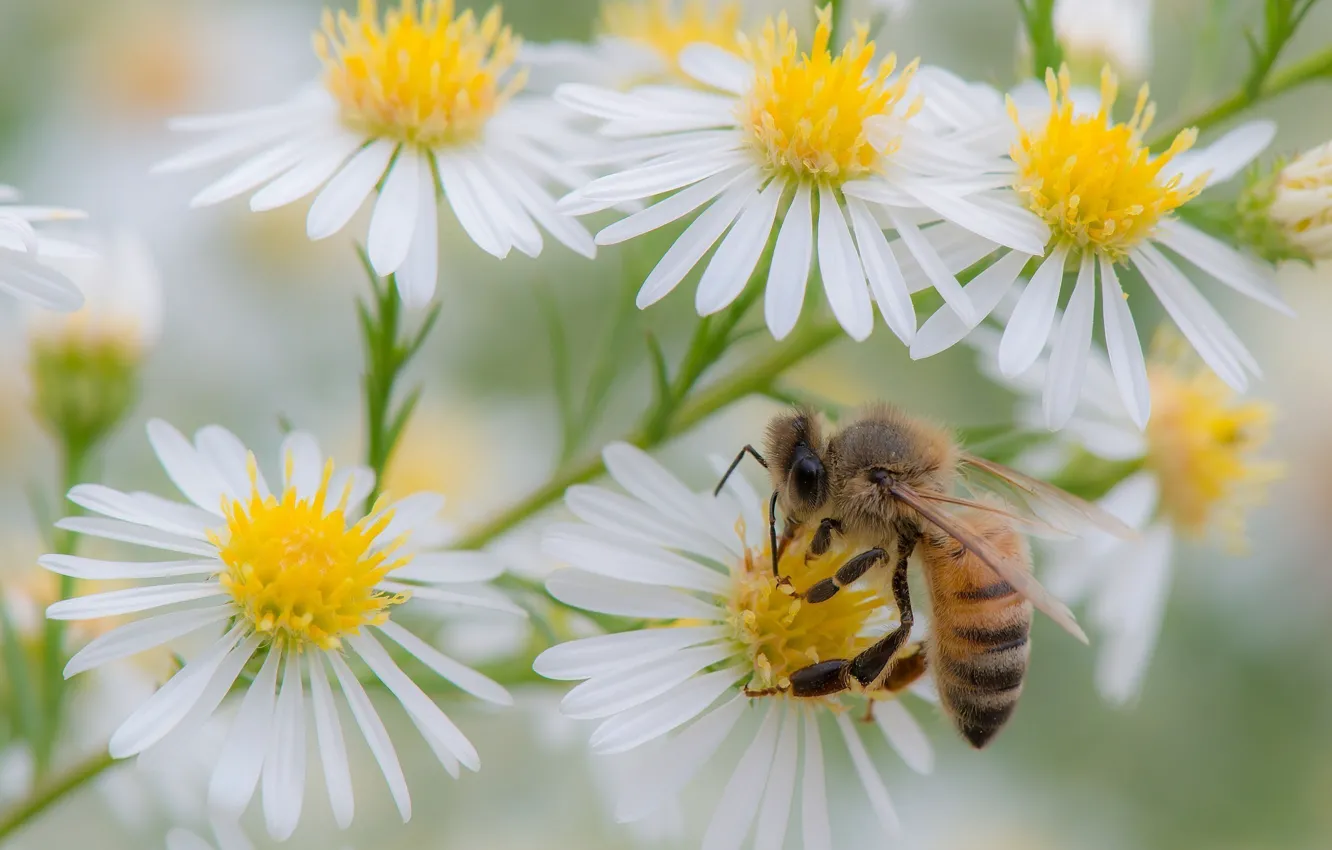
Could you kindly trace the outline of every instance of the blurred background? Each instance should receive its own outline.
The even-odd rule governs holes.
[[[1273,451],[1291,470],[1251,524],[1251,551],[1235,557],[1207,544],[1183,547],[1162,639],[1139,704],[1123,711],[1105,707],[1092,688],[1091,654],[1042,622],[1023,709],[991,749],[972,753],[936,715],[924,719],[941,757],[932,777],[915,776],[883,748],[879,760],[908,831],[902,844],[922,848],[1314,850],[1332,847],[1332,594],[1332,270],[1290,266],[1280,282],[1298,320],[1220,303],[1254,349],[1268,376],[1253,391],[1275,402],[1280,418]],[[0,182],[17,184],[33,202],[86,208],[99,229],[131,228],[146,240],[165,286],[164,332],[146,367],[141,405],[103,453],[102,480],[116,488],[167,490],[141,429],[148,416],[162,416],[186,431],[217,421],[270,459],[281,437],[279,417],[312,431],[342,458],[360,455],[359,348],[352,299],[366,287],[349,234],[312,245],[305,237],[303,204],[257,216],[241,201],[188,212],[202,175],[150,177],[149,166],[183,147],[163,129],[169,115],[247,108],[278,100],[318,72],[309,37],[321,14],[315,0],[0,0]],[[426,400],[397,459],[398,489],[441,489],[459,523],[482,517],[542,480],[557,460],[545,303],[559,313],[574,340],[606,340],[625,297],[665,246],[651,238],[605,250],[594,264],[552,245],[537,262],[517,255],[500,264],[478,250],[447,217],[444,222],[440,326],[412,375],[427,386]],[[612,823],[603,798],[614,778],[584,756],[587,726],[558,718],[556,685],[533,685],[513,711],[495,714],[470,704],[449,708],[483,753],[484,771],[449,782],[421,748],[400,747],[417,802],[415,818],[402,827],[374,770],[358,770],[357,820],[345,835],[335,832],[318,788],[290,848],[603,848],[693,846],[709,811],[726,771],[691,789],[681,828],[644,833]],[[971,353],[961,349],[915,364],[881,327],[867,344],[842,342],[794,376],[800,387],[842,403],[885,397],[960,425],[1007,421],[1013,398],[978,377]],[[201,826],[202,773],[181,761],[141,766],[80,792],[15,838],[14,847],[160,848],[169,825]],[[1151,27],[1153,92],[1166,125],[1233,89],[1244,72],[1243,24],[1257,24],[1262,4],[1243,0],[1156,0]],[[33,483],[50,494],[56,477],[50,445],[28,415],[20,311],[0,303],[0,578],[10,588],[29,581],[41,544],[26,492]],[[1016,4],[997,0],[894,2],[880,45],[1007,88],[1019,74]],[[630,312],[619,382],[595,445],[623,431],[649,399],[645,331],[679,351],[693,323],[691,285],[644,315]],[[702,457],[754,438],[774,403],[751,399],[666,449],[667,463],[699,487],[710,478]],[[1332,81],[1306,87],[1256,110],[1281,124],[1273,154],[1292,154],[1332,137]],[[597,12],[594,0],[508,0],[505,18],[529,41],[588,37]],[[77,712],[82,746],[93,747],[142,694],[119,682],[96,684]],[[461,624],[439,636],[457,654],[484,658],[525,637]],[[1285,60],[1332,43],[1332,2],[1316,7]],[[869,809],[848,789],[838,836],[871,835]],[[0,757],[0,802],[24,793],[24,767]],[[515,569],[539,574],[542,560],[520,536],[506,547]],[[595,345],[574,345],[574,372],[588,367]],[[754,19],[782,3],[746,3]],[[1140,329],[1156,320],[1143,298]],[[828,773],[854,783],[845,765]]]

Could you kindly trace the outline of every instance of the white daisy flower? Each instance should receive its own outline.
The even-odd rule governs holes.
[[[1140,533],[1134,540],[1094,532],[1073,542],[1046,542],[1049,561],[1047,587],[1070,604],[1085,603],[1098,654],[1095,682],[1104,699],[1120,706],[1137,699],[1161,628],[1172,579],[1174,554],[1179,540],[1198,540],[1211,531],[1221,533],[1232,548],[1243,546],[1245,514],[1264,499],[1267,485],[1280,475],[1280,465],[1256,457],[1267,441],[1272,411],[1265,403],[1240,400],[1213,372],[1206,370],[1180,340],[1168,336],[1160,338],[1146,367],[1154,413],[1143,432],[1119,403],[1112,367],[1099,352],[1090,352],[1080,406],[1071,417],[1053,461],[1067,462],[1070,449],[1085,450],[1110,465],[1120,465],[1126,475],[1098,504]],[[1019,418],[1034,425],[1044,418],[1038,398],[1052,369],[1049,351],[1018,379],[1005,379],[994,365],[1001,342],[998,332],[985,326],[968,339],[981,353],[983,368],[1027,397]]]
[[[1004,159],[975,151],[968,140],[933,131],[954,104],[932,101],[928,88],[914,84],[916,62],[894,76],[895,57],[874,64],[875,45],[860,26],[840,54],[830,52],[831,8],[820,9],[812,48],[802,55],[796,33],[784,15],[767,23],[758,40],[740,39],[741,56],[707,45],[691,45],[679,54],[680,67],[695,80],[719,91],[707,92],[681,87],[645,86],[624,93],[585,85],[562,86],[555,95],[564,104],[605,121],[600,134],[623,141],[606,156],[617,169],[561,199],[562,210],[584,214],[662,196],[656,203],[605,228],[597,236],[598,244],[614,244],[648,232],[703,209],[650,273],[637,297],[640,308],[666,297],[720,240],[699,281],[695,302],[700,315],[718,312],[736,300],[770,244],[773,252],[766,274],[765,317],[774,337],[783,338],[796,325],[814,258],[834,316],[852,337],[863,340],[873,329],[875,300],[893,332],[910,342],[917,324],[901,266],[909,259],[925,271],[931,284],[962,315],[973,315],[972,303],[919,225],[942,218],[1013,249],[1040,254],[1049,232],[1037,217],[1011,203],[974,202],[972,194],[1006,183]],[[882,228],[898,232],[897,250],[890,246]]]
[[[40,564],[56,573],[89,580],[192,578],[81,596],[49,606],[48,618],[81,620],[151,611],[153,615],[113,630],[80,649],[64,670],[68,676],[205,629],[226,629],[124,722],[110,738],[109,752],[118,759],[141,753],[177,728],[189,729],[210,716],[248,668],[252,675],[210,782],[209,800],[212,810],[239,815],[261,785],[268,831],[279,840],[292,834],[300,817],[306,778],[307,697],[331,807],[339,827],[350,825],[353,813],[350,772],[329,667],[406,821],[412,812],[408,789],[392,743],[351,662],[357,658],[402,705],[448,772],[480,768],[477,752],[460,730],[400,668],[375,632],[461,689],[487,701],[508,705],[512,699],[500,685],[437,651],[392,618],[399,605],[431,603],[523,613],[486,583],[500,571],[496,561],[479,553],[431,551],[444,536],[435,519],[444,497],[428,493],[374,505],[362,519],[360,505],[373,486],[373,474],[360,466],[335,472],[311,436],[295,432],[283,443],[281,485],[274,491],[237,437],[217,426],[203,428],[192,443],[164,421],[148,425],[149,438],[168,475],[191,505],[145,493],[122,493],[100,485],[78,485],[69,500],[98,516],[66,518],[57,525],[71,532],[172,552],[184,559],[141,564],[48,554]]]
[[[1035,121],[1011,98],[1008,109],[1018,133],[1012,149],[1015,171],[1011,193],[1046,222],[1053,234],[1051,245],[1009,319],[997,360],[1002,373],[1011,378],[1029,369],[1052,338],[1054,350],[1044,393],[1044,423],[1053,430],[1066,425],[1076,404],[1091,349],[1098,277],[1105,338],[1115,384],[1135,424],[1145,428],[1151,409],[1149,382],[1134,319],[1119,279],[1119,268],[1130,266],[1143,277],[1168,314],[1205,361],[1228,385],[1242,392],[1250,374],[1260,375],[1259,365],[1235,333],[1163,248],[1194,266],[1216,281],[1281,312],[1291,313],[1274,289],[1274,269],[1177,219],[1172,212],[1209,186],[1233,177],[1268,145],[1276,129],[1269,121],[1252,122],[1230,132],[1208,148],[1190,152],[1196,133],[1182,132],[1165,152],[1152,158],[1140,139],[1155,115],[1143,86],[1129,122],[1117,123],[1109,115],[1117,94],[1116,78],[1107,70],[1102,75],[1099,109],[1090,115],[1075,109],[1069,73],[1047,74],[1048,106]],[[966,287],[976,311],[968,321],[947,304],[923,324],[912,347],[913,358],[929,356],[955,344],[998,305],[1020,274],[1028,258],[1009,255],[997,260]],[[989,254],[992,247],[958,231],[939,235],[959,241],[959,262],[972,263]],[[1055,316],[1066,270],[1077,269],[1076,285],[1057,327]]]
[[[1280,226],[1287,241],[1298,248],[1313,260],[1332,258],[1332,142],[1328,142],[1301,154],[1282,168],[1276,178],[1276,184],[1268,213],[1273,222]]]
[[[680,67],[681,52],[692,43],[704,43],[737,53],[743,11],[740,3],[703,0],[612,0],[602,4],[596,37],[591,44],[563,41],[544,44],[523,43],[519,58],[536,72],[532,87],[551,91],[558,83],[572,82],[593,83],[618,90],[642,84],[663,82],[696,87],[698,83]]]
[[[211,842],[193,831],[182,828],[174,828],[169,831],[165,840],[165,850],[254,850],[254,845],[239,824],[225,818],[213,818],[210,826],[214,838]]]
[[[90,255],[87,250],[75,244],[41,234],[34,227],[35,223],[81,219],[86,215],[79,211],[64,208],[21,205],[19,192],[11,186],[0,184],[0,292],[9,294],[46,309],[68,312],[79,309],[83,303],[83,296],[76,285],[49,264],[48,260],[64,257]]]
[[[572,565],[553,574],[546,587],[558,600],[586,610],[645,620],[651,627],[571,641],[544,652],[534,668],[549,679],[582,680],[561,702],[565,715],[602,721],[590,738],[593,751],[601,755],[643,751],[642,783],[626,783],[616,814],[621,821],[636,821],[670,804],[730,736],[750,741],[717,804],[703,840],[703,848],[739,848],[753,829],[755,847],[780,847],[796,812],[800,811],[805,848],[832,847],[825,775],[825,715],[831,715],[884,833],[897,833],[898,821],[883,780],[867,754],[862,730],[873,724],[911,767],[925,773],[933,768],[933,749],[919,726],[898,700],[899,690],[798,700],[781,693],[758,695],[789,686],[789,674],[819,660],[852,657],[893,625],[876,590],[853,588],[817,605],[802,604],[773,576],[764,507],[753,488],[733,474],[722,497],[694,493],[642,451],[625,444],[613,444],[604,451],[608,472],[628,495],[592,486],[570,487],[565,503],[585,524],[559,524],[547,531],[545,552]],[[855,553],[842,545],[806,563],[810,533],[796,538],[782,555],[781,567],[799,589],[828,576]],[[719,475],[727,464],[713,457]]]
[[[480,248],[500,258],[514,249],[535,257],[544,247],[538,225],[568,247],[591,258],[596,248],[581,225],[558,212],[543,184],[579,185],[587,178],[565,161],[577,137],[558,126],[562,112],[547,102],[519,98],[527,73],[513,70],[519,43],[502,24],[498,6],[478,21],[469,9],[454,17],[454,0],[405,0],[381,20],[376,0],[361,0],[357,16],[326,11],[314,44],[325,69],[321,83],[276,106],[233,114],[176,119],[172,129],[191,133],[218,132],[214,138],[157,166],[157,171],[184,171],[248,154],[242,163],[194,197],[192,206],[207,206],[252,191],[251,210],[272,210],[317,192],[306,221],[309,238],[319,240],[341,231],[374,190],[379,189],[365,246],[377,274],[395,274],[404,302],[418,307],[434,294],[439,261],[437,196],[442,192],[465,231]]]

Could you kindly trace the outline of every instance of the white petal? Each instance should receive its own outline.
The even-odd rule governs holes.
[[[920,774],[930,774],[933,770],[935,758],[931,743],[919,724],[898,700],[878,701],[874,705],[874,718],[890,744],[910,768]]]
[[[190,200],[190,207],[195,208],[213,205],[230,199],[262,185],[293,166],[301,159],[307,139],[288,141],[258,154],[243,162],[226,175],[203,189]]]
[[[713,87],[739,95],[745,93],[752,86],[755,74],[754,67],[737,55],[714,45],[700,42],[688,45],[678,53],[677,60],[682,71],[697,80]]]
[[[48,619],[63,620],[80,620],[122,615],[189,601],[222,595],[227,592],[215,582],[201,582],[150,586],[91,594],[59,601],[50,605],[46,612]]]
[[[594,752],[606,754],[625,752],[657,738],[688,722],[711,706],[720,696],[730,690],[747,672],[738,666],[697,676],[668,694],[611,718],[600,725],[589,740]]]
[[[730,586],[730,579],[721,573],[685,557],[653,547],[644,547],[634,539],[582,524],[562,523],[550,526],[543,537],[542,551],[549,556],[591,573],[634,583],[699,591],[721,596],[726,594]]]
[[[757,171],[751,170],[746,172],[712,204],[691,223],[661,259],[645,281],[636,299],[637,306],[642,309],[656,302],[673,290],[683,278],[712,246],[748,203],[752,202],[760,181]]]
[[[573,688],[561,701],[561,711],[567,716],[578,719],[602,718],[617,714],[642,704],[673,689],[708,667],[726,660],[734,654],[734,649],[728,646],[706,645],[678,651],[655,664],[625,672],[619,670],[591,678]]]
[[[843,713],[835,717],[861,782],[869,798],[872,807],[885,833],[890,837],[898,836],[901,830],[899,821],[881,777],[872,763],[858,734],[847,715]]]
[[[1275,136],[1277,128],[1275,122],[1268,120],[1249,121],[1230,131],[1205,148],[1191,150],[1179,156],[1164,168],[1162,177],[1167,178],[1175,174],[1181,174],[1181,183],[1188,184],[1204,173],[1208,173],[1206,185],[1211,186],[1228,180],[1237,174],[1267,148]]]
[[[271,749],[277,673],[283,650],[271,646],[258,673],[246,690],[211,778],[208,791],[209,807],[216,811],[237,817],[244,811],[258,786],[264,762]]]
[[[1041,219],[1028,211],[1022,210],[1020,215],[1004,217],[994,214],[993,208],[987,208],[953,192],[935,188],[924,181],[911,181],[905,187],[914,197],[948,221],[999,245],[1025,253],[1038,255],[1043,253],[1050,236],[1048,228]]]
[[[716,620],[721,614],[715,607],[683,592],[614,580],[575,569],[559,569],[546,582],[547,591],[558,600],[566,604],[586,610],[629,617]]]
[[[540,232],[522,206],[505,188],[503,181],[494,181],[479,168],[475,158],[460,159],[462,170],[475,196],[479,202],[492,228],[507,246],[512,245],[529,257],[538,257],[543,248],[543,240]]]
[[[846,201],[861,258],[871,290],[890,329],[906,344],[911,344],[916,332],[916,318],[910,295],[900,268],[884,234],[863,201],[849,196]]]
[[[1129,601],[1134,607],[1129,613],[1098,611],[1092,613],[1100,619],[1127,619],[1102,638],[1102,651],[1096,666],[1096,686],[1103,697],[1114,704],[1123,705],[1130,703],[1139,695],[1159,634],[1169,593],[1173,540],[1169,527],[1157,524],[1146,532],[1142,541],[1134,547],[1132,563],[1127,565],[1128,573],[1113,579],[1119,586],[1114,593],[1097,600],[1097,608],[1108,609],[1117,601]]]
[[[690,490],[646,452],[630,444],[617,442],[607,445],[602,452],[608,471],[612,478],[629,493],[663,514],[692,528],[705,532],[735,556],[742,555],[742,546],[733,529],[733,519],[716,516],[712,509],[711,499],[705,500]]]
[[[1064,427],[1076,408],[1080,398],[1092,341],[1096,297],[1095,286],[1095,261],[1091,253],[1084,251],[1080,263],[1076,284],[1056,333],[1047,371],[1047,380],[1043,396],[1043,407],[1046,427],[1053,431]]]
[[[349,222],[381,179],[397,148],[397,143],[387,139],[378,139],[356,153],[319,193],[312,204],[307,219],[307,236],[313,240],[324,239],[338,232]]]
[[[229,493],[240,500],[251,493],[250,470],[250,453],[240,439],[226,428],[214,425],[202,427],[195,435],[194,445],[201,460],[212,467]],[[255,465],[255,485],[260,495],[266,497],[270,492],[263,474]]]
[[[619,822],[638,821],[652,814],[681,791],[704,764],[715,754],[748,706],[749,700],[738,694],[729,701],[698,720],[672,740],[669,745],[670,756],[655,773],[651,784],[643,783],[641,787],[629,787],[617,803],[615,815]]]
[[[823,755],[816,714],[813,710],[806,709],[804,721],[805,744],[801,795],[802,801],[802,836],[804,850],[832,850],[831,828],[824,774]]]
[[[111,661],[130,656],[157,647],[210,625],[222,622],[234,614],[234,608],[227,602],[211,608],[176,611],[150,617],[123,625],[98,636],[80,649],[69,661],[64,669],[64,676],[68,678]]]
[[[437,285],[439,257],[438,232],[438,214],[434,177],[427,164],[421,174],[418,189],[417,225],[405,261],[397,270],[395,280],[405,306],[409,309],[417,309],[426,305],[434,294]]]
[[[504,572],[503,563],[493,555],[484,552],[468,551],[441,551],[416,554],[408,564],[392,571],[391,575],[394,580],[407,580],[432,583],[482,582],[492,580]]]
[[[588,259],[596,256],[596,246],[590,234],[581,224],[557,210],[555,202],[538,184],[516,167],[507,167],[494,162],[489,169],[491,177],[508,189],[532,218],[543,228],[565,246]]]
[[[241,638],[243,627],[238,625],[201,655],[189,662],[140,706],[116,730],[111,737],[107,750],[113,758],[123,758],[137,754],[163,738],[182,721],[199,700],[223,663]],[[242,644],[242,649],[248,646],[253,653],[253,645]]]
[[[799,716],[798,710],[793,706],[784,711],[782,726],[758,818],[754,842],[754,850],[782,850],[792,814],[792,805],[797,767]]]
[[[821,184],[819,188],[819,209],[816,227],[819,268],[830,307],[838,322],[852,338],[858,341],[866,339],[873,329],[873,310],[860,260],[835,195],[829,186]]]
[[[390,166],[375,204],[369,228],[366,249],[372,266],[379,275],[386,276],[397,271],[406,259],[417,227],[419,204],[418,200],[423,173],[429,173],[429,166],[414,149],[403,145],[396,161]]]
[[[999,349],[998,362],[1002,374],[1011,377],[1024,373],[1037,359],[1045,347],[1052,327],[1064,273],[1064,266],[1068,251],[1068,247],[1060,243],[1042,263],[1023,292],[1007,324]]]
[[[305,153],[302,161],[255,193],[250,200],[251,210],[257,212],[267,211],[287,205],[312,193],[326,182],[347,160],[353,153],[363,146],[364,138],[350,133],[342,132]]]
[[[218,524],[217,516],[201,509],[164,500],[145,493],[126,494],[98,484],[81,484],[71,489],[67,496],[70,501],[90,511],[112,518],[203,541],[207,539],[207,529]]]
[[[779,719],[782,713],[780,704],[774,701],[769,707],[756,735],[742,756],[715,807],[713,815],[702,840],[702,850],[739,850],[744,841],[759,808],[775,751]]]
[[[165,838],[167,850],[215,850],[210,844],[198,835],[181,828],[172,828]]]
[[[354,801],[349,763],[339,717],[322,659],[322,653],[310,653],[308,657],[311,687],[311,698],[320,757],[331,809],[338,827],[345,830],[351,825],[354,814]]]
[[[212,544],[124,521],[94,517],[68,517],[60,520],[55,524],[57,528],[80,534],[192,555],[215,558],[218,552]]]
[[[286,436],[280,449],[280,456],[283,466],[282,480],[285,489],[294,489],[300,500],[309,500],[314,498],[318,491],[322,477],[324,462],[318,443],[311,434],[301,431],[294,431]]]
[[[918,227],[899,211],[890,207],[885,210],[901,240],[945,302],[964,321],[973,325],[979,323],[980,317],[971,300],[928,239],[921,232]]]
[[[1294,316],[1294,311],[1281,297],[1273,285],[1275,270],[1197,229],[1176,220],[1168,220],[1160,224],[1155,240],[1177,252],[1200,269],[1231,288],[1284,314]]]
[[[409,593],[416,601],[460,606],[500,612],[526,618],[527,611],[512,601],[501,591],[484,584],[463,584],[451,585],[448,590],[433,586],[423,586],[383,580],[375,589],[396,593]]]
[[[698,533],[697,528],[686,521],[663,515],[661,511],[638,499],[591,485],[574,485],[565,492],[565,503],[571,512],[586,523],[645,543],[690,553],[722,563],[728,563],[733,556],[729,550],[707,535]]]
[[[606,227],[596,235],[596,244],[601,245],[616,244],[655,230],[683,217],[719,195],[745,172],[744,167],[736,167],[700,181]]]
[[[799,182],[780,229],[770,265],[765,294],[765,320],[775,339],[783,339],[796,325],[803,305],[813,252],[813,239],[812,194],[808,183]]]
[[[193,560],[145,563],[135,562],[112,562],[74,556],[46,555],[38,559],[39,565],[57,574],[91,580],[137,579],[210,574],[218,572],[219,564],[216,560]]]
[[[411,803],[407,784],[389,735],[363,688],[343,659],[336,653],[327,653],[326,656],[331,664],[354,717],[388,785],[393,798],[404,823],[411,818]]]
[[[1150,415],[1151,396],[1144,356],[1132,314],[1112,263],[1107,257],[1099,259],[1101,275],[1102,312],[1108,355],[1114,378],[1126,410],[1139,429],[1144,429]]]
[[[407,711],[457,758],[468,769],[475,771],[480,769],[479,756],[474,746],[438,706],[402,671],[378,642],[368,631],[347,639],[369,668],[399,700]]]
[[[155,174],[176,173],[208,166],[254,150],[263,145],[291,135],[300,129],[286,123],[271,123],[257,127],[248,127],[224,134],[175,155],[152,166],[151,173]]]
[[[490,678],[447,656],[402,626],[390,620],[378,627],[383,634],[393,640],[414,657],[460,689],[481,699],[500,705],[513,705],[513,699],[507,690]]]
[[[177,430],[163,420],[153,419],[147,425],[148,438],[166,473],[182,494],[199,507],[218,516],[222,515],[221,508],[227,488],[212,466],[201,458],[193,445]]]
[[[626,632],[602,635],[571,641],[551,647],[539,655],[533,665],[534,671],[547,678],[561,680],[576,680],[646,665],[675,654],[683,649],[723,637],[725,632],[722,626],[691,626]]]
[[[60,312],[72,312],[81,308],[85,298],[76,285],[61,273],[22,253],[0,249],[0,292],[6,292],[40,307]]]
[[[1016,252],[1009,252],[982,272],[965,287],[977,314],[981,318],[990,315],[1010,290],[1029,259],[1027,255]],[[952,309],[945,304],[921,326],[912,344],[911,355],[914,360],[928,357],[948,349],[966,337],[977,326],[962,321]]]
[[[258,651],[264,639],[257,633],[251,633],[226,655],[194,704],[179,722],[177,738],[202,733],[203,726],[213,715],[232,690],[253,655]],[[243,634],[249,629],[248,624],[241,620],[233,628]],[[170,746],[172,742],[168,741],[161,746]]]
[[[767,244],[785,186],[783,181],[774,179],[741,214],[709,262],[696,291],[696,309],[699,315],[709,315],[723,309],[735,300],[748,283],[757,263]]]
[[[263,765],[262,802],[269,836],[283,842],[292,835],[299,821],[304,797],[306,757],[305,751],[306,729],[304,718],[304,692],[299,653],[287,653],[281,689],[276,702],[270,752]]]
[[[459,222],[472,240],[483,250],[496,257],[502,258],[507,256],[511,245],[502,238],[500,229],[488,216],[482,203],[467,180],[462,161],[451,156],[439,156],[436,161],[441,184],[447,199]]]

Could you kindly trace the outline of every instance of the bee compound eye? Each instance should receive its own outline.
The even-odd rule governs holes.
[[[794,487],[798,495],[803,501],[815,503],[821,501],[824,484],[825,470],[819,459],[811,454],[805,454],[797,459],[792,470]]]

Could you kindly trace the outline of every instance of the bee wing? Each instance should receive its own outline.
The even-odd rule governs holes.
[[[894,496],[917,511],[924,518],[950,536],[989,567],[1000,577],[1073,636],[1086,644],[1088,639],[1069,608],[1045,589],[1031,573],[1026,565],[1006,557],[981,535],[973,531],[962,518],[950,514],[913,490],[897,484],[890,491]]]
[[[916,492],[916,496],[927,501],[958,506],[1002,516],[1017,526],[1025,533],[1047,538],[1066,539],[1073,536],[1069,531],[1055,526],[1033,516],[1020,514],[1006,508],[1012,507],[1006,502],[1000,504],[932,493],[924,493]]]
[[[1018,501],[1035,516],[1047,522],[1057,529],[1075,534],[1094,528],[1123,539],[1137,538],[1137,532],[1101,507],[1045,482],[1007,466],[965,452],[960,459],[963,471],[969,475],[974,471],[982,474],[968,478],[979,486]]]

